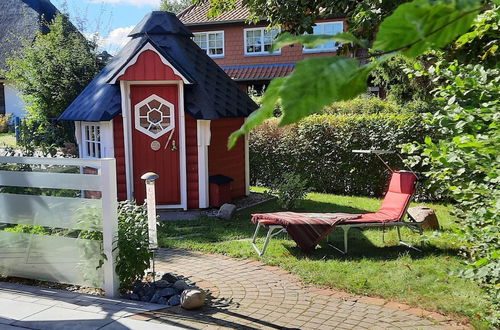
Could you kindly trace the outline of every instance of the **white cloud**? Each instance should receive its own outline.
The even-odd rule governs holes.
[[[101,3],[122,4],[126,4],[135,6],[139,7],[146,6],[152,6],[159,7],[160,3],[160,0],[90,0],[91,3]]]
[[[100,49],[108,51],[111,54],[116,54],[119,50],[125,46],[125,45],[130,39],[128,36],[134,27],[135,26],[125,27],[117,28],[111,31],[107,37],[103,37],[99,35],[95,35],[87,36],[91,39],[95,39]]]

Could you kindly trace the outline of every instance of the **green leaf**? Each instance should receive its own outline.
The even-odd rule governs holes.
[[[322,110],[325,106],[330,104],[335,101],[348,100],[366,91],[368,74],[373,68],[375,62],[363,67],[360,66],[358,60],[354,59],[337,56],[327,57],[309,58],[298,63],[296,68],[284,83],[280,93],[282,101],[283,115],[280,125],[286,125],[297,121],[306,116]]]
[[[468,30],[479,11],[480,7],[479,1],[475,0],[451,0],[447,1],[443,0],[439,1],[427,0],[416,0],[399,6],[392,15],[386,18],[381,24],[374,43],[373,48],[378,51],[389,52],[401,50],[403,54],[409,57],[415,57],[423,53],[430,48],[438,48],[443,47]]]
[[[334,41],[340,43],[354,43],[359,45],[363,47],[368,47],[366,40],[360,40],[352,34],[348,32],[344,32],[333,35],[312,35],[308,34],[304,35],[293,35],[288,32],[285,32],[276,39],[273,44],[272,51],[278,50],[283,47],[299,43],[309,48],[314,48],[325,43]]]
[[[229,138],[228,143],[228,148],[231,149],[236,143],[239,137],[249,132],[250,130],[259,125],[267,119],[272,117],[274,109],[280,98],[280,91],[288,77],[274,78],[269,85],[262,99],[262,106],[248,117],[245,122],[240,129],[232,133]]]

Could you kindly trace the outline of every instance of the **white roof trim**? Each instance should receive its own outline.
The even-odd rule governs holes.
[[[142,48],[120,71],[109,83],[111,84],[115,84],[118,79],[124,74],[128,68],[134,65],[137,61],[140,55],[145,51],[150,50],[156,53],[160,58],[163,64],[164,64],[172,69],[177,76],[181,77],[182,81],[186,84],[190,84],[190,83],[174,66],[157,51],[155,47],[152,46],[150,42],[147,42]]]

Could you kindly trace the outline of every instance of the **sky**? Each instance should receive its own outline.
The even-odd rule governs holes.
[[[128,40],[127,36],[136,24],[148,13],[159,8],[160,0],[50,0],[60,11],[69,13],[71,20],[79,30],[89,37],[95,36],[101,50],[106,50],[112,54],[114,54],[124,46]]]

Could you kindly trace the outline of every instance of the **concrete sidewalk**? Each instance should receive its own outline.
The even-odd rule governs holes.
[[[62,290],[0,282],[0,329],[5,330],[25,328],[32,329],[103,329],[107,330],[112,329],[182,329],[174,323],[170,324],[166,323],[160,324],[129,318],[130,316],[140,313],[162,309],[166,306],[128,300],[114,299],[71,292]]]

